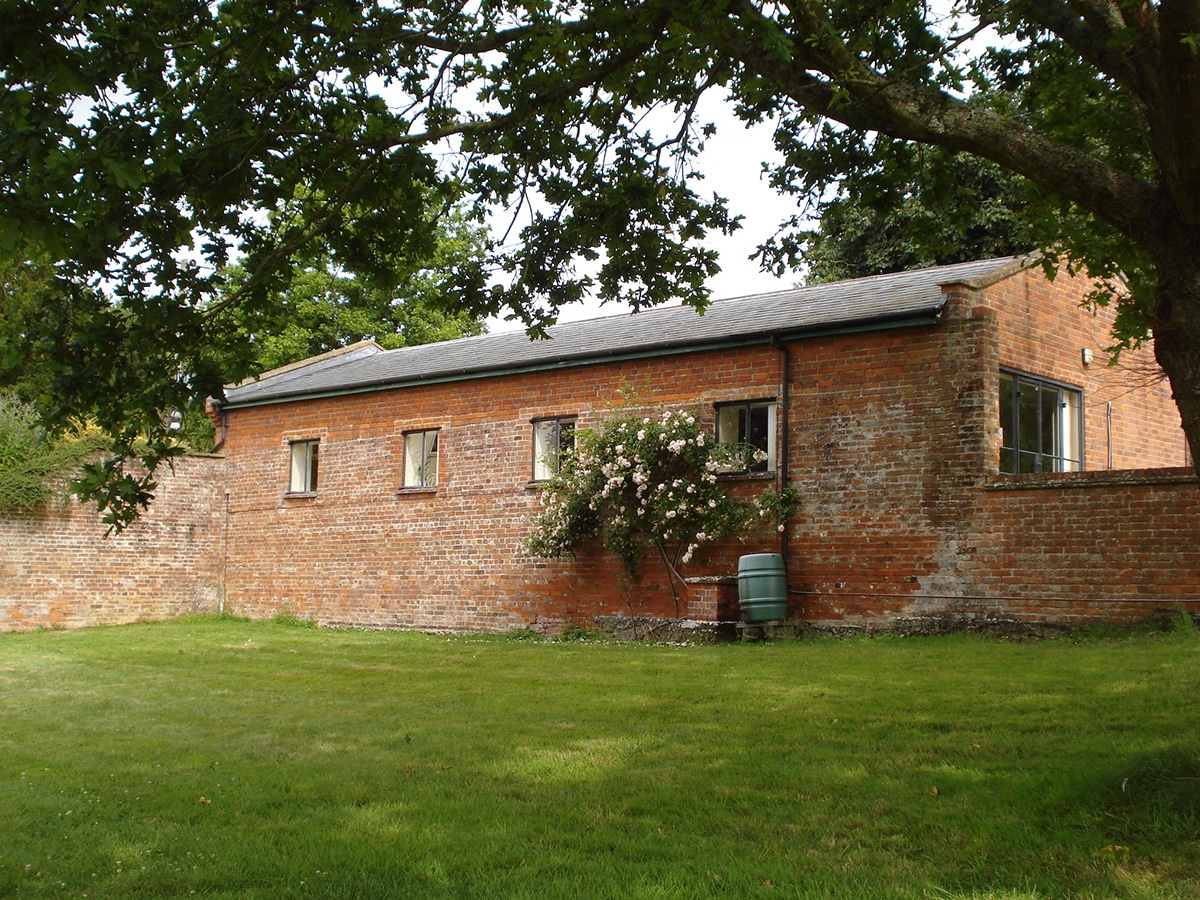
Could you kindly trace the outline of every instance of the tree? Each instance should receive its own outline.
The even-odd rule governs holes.
[[[54,286],[53,260],[40,253],[20,252],[0,259],[0,390],[27,404],[33,404],[50,393],[52,385],[49,373],[38,364],[39,349],[32,337],[37,318],[43,309],[52,305]]]
[[[225,296],[237,296],[245,287],[250,276],[242,265],[233,265],[225,272],[227,285],[216,302],[224,307],[215,321],[215,348],[219,368],[228,383],[368,338],[388,349],[481,334],[485,328],[481,318],[454,304],[451,286],[458,268],[475,265],[485,252],[486,236],[482,229],[468,220],[461,210],[453,210],[428,223],[435,240],[427,256],[415,259],[392,253],[387,260],[390,277],[384,282],[341,269],[328,245],[320,239],[308,252],[291,261],[295,266],[286,289],[269,292],[256,303],[234,301],[225,305]]]
[[[382,2],[141,0],[114,6],[7,0],[0,46],[0,252],[30,237],[48,249],[68,290],[62,315],[113,349],[64,366],[58,393],[109,423],[137,423],[152,435],[145,461],[155,463],[158,412],[220,387],[205,354],[212,342],[210,302],[235,251],[249,277],[229,301],[251,303],[283,278],[295,253],[321,237],[339,267],[387,281],[389,253],[419,256],[429,249],[428,212],[459,196],[517,211],[517,242],[496,241],[485,260],[458,273],[456,303],[477,315],[510,311],[537,333],[561,306],[591,292],[642,307],[676,297],[702,308],[716,259],[700,240],[738,226],[721,198],[698,194],[694,153],[712,129],[695,114],[705,91],[725,90],[744,121],[772,121],[783,160],[770,174],[778,189],[817,198],[844,176],[887,178],[889,166],[919,143],[977,156],[1024,177],[1044,194],[1042,226],[1054,225],[1047,266],[1063,258],[1100,280],[1096,301],[1118,303],[1118,339],[1132,344],[1151,333],[1193,447],[1200,446],[1200,43],[1200,0],[952,0],[948,9],[892,0],[525,2],[390,4]],[[795,262],[797,243],[786,234],[764,246],[764,263],[776,269]],[[137,383],[102,370],[126,365],[130,346],[140,354]]]
[[[854,178],[842,181],[837,196],[822,205],[818,229],[808,236],[804,252],[811,284],[995,257],[1026,254],[1038,245],[1035,226],[1024,217],[1030,204],[1027,194],[1029,187],[1016,174],[979,158],[935,148],[912,147],[913,171],[903,170],[890,177],[879,193],[873,184],[859,185]]]

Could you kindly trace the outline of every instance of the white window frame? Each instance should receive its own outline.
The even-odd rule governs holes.
[[[311,494],[316,492],[318,480],[318,455],[320,441],[316,439],[289,442],[289,473],[288,494]]]
[[[1001,434],[999,469],[1002,474],[1081,471],[1084,467],[1084,446],[1083,391],[1075,386],[1005,368],[1001,369],[999,381]],[[1024,404],[1020,400],[1024,392],[1032,401]]]
[[[726,470],[726,474],[768,474],[776,471],[777,455],[777,401],[773,398],[715,404],[716,416],[716,439],[719,444],[741,444],[753,447],[763,454],[763,458],[744,469],[732,468]],[[765,409],[765,418],[758,414]]]
[[[577,416],[558,416],[541,418],[532,420],[533,461],[532,466],[532,481],[536,482],[548,480],[558,473],[561,467],[561,453],[574,449],[577,423]]]
[[[426,430],[409,431],[404,433],[404,465],[403,488],[435,488],[438,483],[438,467],[439,429],[424,429]]]

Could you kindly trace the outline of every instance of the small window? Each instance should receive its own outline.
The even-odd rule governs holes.
[[[574,449],[575,443],[576,417],[557,417],[537,420],[533,421],[533,481],[541,481],[551,479],[560,469],[563,454]]]
[[[740,449],[726,471],[736,473],[774,472],[776,459],[776,403],[772,400],[717,405],[717,442],[724,445],[740,445]]]
[[[316,491],[317,487],[319,440],[294,442],[290,444],[290,460],[289,493],[311,493]]]
[[[1083,464],[1083,434],[1082,394],[1080,390],[1035,377],[1009,372],[1000,372],[1000,415],[1001,437],[1000,472],[1010,474],[1045,472],[1079,471]]]
[[[427,431],[409,432],[404,434],[404,455],[405,459],[404,480],[404,487],[433,487],[437,485],[438,465],[438,430],[428,430]]]

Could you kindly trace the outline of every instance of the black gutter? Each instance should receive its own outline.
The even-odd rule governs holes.
[[[210,400],[212,407],[221,416],[221,435],[220,439],[209,452],[214,454],[219,452],[225,444],[227,437],[227,416],[219,400],[212,398]]]
[[[781,492],[789,485],[788,464],[790,444],[789,414],[790,380],[790,352],[788,348],[777,335],[771,335],[771,345],[780,352],[781,410],[780,419],[777,426],[777,435],[782,434],[782,439],[777,438],[777,446],[778,462],[777,466],[778,488]],[[781,555],[785,574],[788,570],[788,530],[786,520],[782,523],[783,529],[779,535]]]

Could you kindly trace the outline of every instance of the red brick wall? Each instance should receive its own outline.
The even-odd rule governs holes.
[[[1026,617],[1068,619],[1099,613],[1110,619],[1141,618],[1155,611],[1172,609],[1180,600],[1200,601],[1200,488],[1191,469],[1175,469],[1030,475],[997,481],[984,489],[977,522],[977,544],[968,567],[975,582],[977,595],[996,609],[998,598]]]
[[[784,396],[780,351],[762,346],[419,387],[228,411],[224,458],[188,458],[163,477],[151,512],[126,533],[106,540],[94,511],[69,502],[0,520],[0,629],[107,624],[224,608],[255,617],[284,611],[330,624],[499,631],[525,625],[551,630],[604,615],[715,616],[727,607],[738,554],[779,550],[778,535],[763,532],[697,560],[684,574],[710,580],[676,590],[653,559],[637,585],[598,547],[569,560],[526,559],[521,548],[539,501],[531,476],[532,419],[576,414],[582,428],[619,403],[693,409],[711,429],[715,402]],[[1200,499],[1194,477],[1185,472],[1106,473],[1110,415],[1113,466],[1175,466],[1185,461],[1179,419],[1164,385],[1146,380],[1147,352],[1129,356],[1123,369],[1103,365],[1108,319],[1078,309],[1086,283],[1063,276],[1051,284],[1029,271],[984,289],[952,288],[941,324],[792,341],[789,345],[788,474],[804,500],[787,542],[793,617],[828,623],[882,624],[902,617],[1137,618],[1178,601],[1200,599]],[[1085,393],[1087,473],[1053,476],[998,476],[998,371],[1003,366],[1079,386]],[[402,490],[404,431],[440,428],[439,482],[435,491]],[[315,496],[287,497],[289,440],[321,440],[319,484]],[[729,489],[747,498],[774,482],[770,477],[732,480]],[[1082,364],[1083,347],[1097,351],[1091,366]]]
[[[1103,364],[1106,321],[1078,308],[1085,284],[1064,276],[1051,284],[1032,271],[984,289],[953,288],[941,324],[795,341],[790,344],[789,474],[804,499],[787,544],[793,616],[828,622],[879,622],[899,616],[961,613],[1030,603],[1029,616],[1060,603],[1129,596],[1142,543],[1156,541],[1176,564],[1138,588],[1137,596],[1198,594],[1186,577],[1194,535],[1156,512],[1155,502],[1132,503],[1123,488],[1038,492],[1023,505],[994,488],[998,462],[998,373],[1001,365],[1080,386],[1085,392],[1087,466],[1093,470],[1107,465],[1107,402],[1112,402],[1114,465],[1181,465],[1182,435],[1168,392]],[[764,346],[435,385],[228,411],[229,502],[228,606],[256,617],[286,611],[326,623],[499,631],[523,625],[552,629],[605,614],[670,616],[716,609],[712,585],[673,595],[662,569],[651,561],[637,586],[598,548],[561,562],[525,558],[520,550],[539,498],[531,485],[531,419],[576,414],[582,426],[630,393],[643,405],[693,408],[711,425],[714,402],[782,396],[779,350]],[[401,491],[403,432],[440,428],[439,483],[436,491]],[[319,487],[314,497],[287,498],[288,442],[321,439]],[[1064,561],[1071,547],[1095,548],[1098,532],[1126,548],[1118,553],[1081,550],[1076,583],[1064,595],[1059,572],[1023,543],[1036,526]],[[685,575],[729,575],[741,553],[777,550],[776,536],[763,533],[692,566]],[[1186,502],[1188,485],[1175,484],[1157,502]],[[1084,367],[1080,351],[1085,345],[1097,351],[1095,361]],[[771,482],[735,484],[746,496]]]
[[[175,475],[166,469],[158,476],[159,488],[149,513],[122,534],[104,538],[106,529],[93,508],[65,499],[51,502],[35,512],[0,515],[0,631],[116,624],[166,618],[190,612],[216,612],[222,596],[224,471],[225,461],[217,457],[188,457],[175,461]]]
[[[904,605],[907,596],[945,577],[948,549],[970,522],[973,488],[991,458],[990,434],[980,426],[997,385],[994,376],[995,336],[989,319],[951,320],[941,326],[805,342],[794,349],[792,472],[805,501],[792,532],[790,586],[799,594],[798,612],[807,617],[832,620],[881,617],[890,611],[867,595],[896,595],[892,605]]]
[[[1153,475],[1117,479],[1102,471],[1107,463],[1107,403],[1111,400],[1114,466],[1181,465],[1186,458],[1178,415],[1165,384],[1141,374],[1152,362],[1148,348],[1128,355],[1119,368],[1105,365],[1103,352],[1112,313],[1092,314],[1078,307],[1088,283],[1063,275],[1050,284],[1036,271],[1029,271],[979,291],[957,288],[950,292],[938,353],[925,362],[931,408],[920,409],[906,427],[928,423],[928,439],[910,437],[907,465],[888,455],[903,442],[904,428],[852,459],[830,466],[816,517],[802,520],[795,533],[791,584],[800,616],[819,622],[873,624],[910,616],[1006,616],[1031,619],[1124,618],[1150,615],[1160,598],[1200,598],[1200,519],[1186,516],[1195,506],[1196,481],[1178,471],[1164,479]],[[999,446],[997,372],[1001,365],[1078,386],[1084,391],[1086,473],[1067,476],[998,476]],[[835,376],[846,419],[871,393]],[[883,462],[873,497],[854,487],[873,459]],[[1041,488],[1014,501],[1004,489],[1035,483]],[[1084,366],[1081,348],[1095,347],[1094,362]],[[913,360],[919,344],[896,351]],[[831,364],[848,347],[830,347]],[[880,390],[896,379],[894,373],[878,380]],[[1063,569],[1072,569],[1069,591],[1064,586]],[[1154,489],[1128,485],[1152,481]],[[799,458],[796,472],[812,462]],[[1130,499],[1139,490],[1145,502]]]

